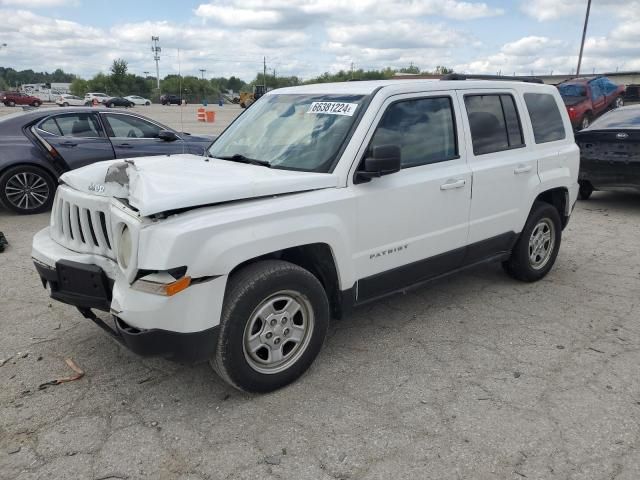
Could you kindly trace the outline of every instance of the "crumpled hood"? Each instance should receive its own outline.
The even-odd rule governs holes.
[[[144,216],[152,215],[160,212],[244,199],[334,187],[338,187],[338,176],[326,173],[311,173],[276,169],[185,154],[180,155],[145,157],[122,160],[100,162],[62,174],[61,181],[79,191],[102,196],[124,198]]]

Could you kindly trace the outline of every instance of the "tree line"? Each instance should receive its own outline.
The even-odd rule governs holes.
[[[341,70],[335,73],[326,72],[316,77],[304,80],[297,76],[277,76],[258,72],[253,80],[248,83],[235,76],[204,79],[192,75],[180,76],[173,74],[165,76],[160,82],[160,92],[156,91],[156,77],[138,75],[129,73],[127,60],[115,59],[108,74],[99,73],[87,80],[59,69],[51,73],[29,70],[17,71],[11,68],[0,67],[0,91],[14,89],[19,85],[37,83],[71,83],[71,91],[74,95],[83,96],[88,92],[101,92],[114,96],[139,95],[157,102],[161,93],[180,94],[190,102],[200,102],[206,99],[211,102],[215,102],[229,90],[234,92],[251,91],[255,85],[266,85],[268,89],[272,89],[314,83],[338,82],[354,80],[374,80],[391,78],[397,73],[428,74],[441,74],[452,73],[451,69],[439,65],[434,71],[425,71],[414,65],[398,69],[387,68],[376,70]]]

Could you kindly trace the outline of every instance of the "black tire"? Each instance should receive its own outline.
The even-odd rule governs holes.
[[[594,190],[594,189],[590,182],[586,181],[580,181],[579,184],[579,198],[582,200],[588,200],[592,194]]]
[[[18,214],[34,214],[43,212],[50,209],[55,195],[56,185],[54,178],[48,172],[41,168],[33,165],[20,165],[8,169],[0,175],[0,201],[5,207]],[[41,204],[31,208],[26,204],[21,207],[21,201],[16,198],[11,198],[10,193],[15,192],[12,187],[15,183],[15,175],[24,174],[33,179],[40,177],[46,185],[46,188],[40,187],[36,191],[39,195],[37,200],[43,202]],[[30,196],[32,200],[36,196]],[[46,197],[42,200],[43,195]]]
[[[115,106],[115,104],[114,103],[110,103],[106,106],[109,108],[114,108]]]
[[[614,109],[624,106],[624,100],[622,96],[618,96],[615,100],[612,107]]]
[[[64,102],[62,106],[65,107],[69,107],[69,103],[68,102]]]
[[[37,108],[40,107],[41,103],[37,101],[35,101],[32,105],[32,106]]]
[[[149,106],[152,104],[150,102],[146,102],[145,105],[145,106]]]
[[[591,125],[592,121],[592,117],[591,113],[586,113],[582,118],[579,125],[578,130],[582,130],[586,128]]]
[[[11,107],[15,107],[15,105],[16,105],[14,101],[9,101],[7,104],[7,106]]]
[[[309,367],[318,354],[325,339],[329,320],[329,307],[325,290],[317,278],[307,270],[288,262],[276,260],[267,260],[248,265],[231,276],[227,285],[220,323],[219,339],[215,355],[210,360],[211,365],[221,378],[236,388],[248,392],[269,392],[285,386],[299,378]],[[286,353],[280,365],[264,367],[275,369],[270,372],[258,371],[251,363],[257,363],[245,349],[245,331],[253,319],[260,317],[258,307],[273,301],[273,306],[282,301],[280,295],[295,294],[306,306],[289,319],[291,327],[298,322],[307,322],[303,339]],[[266,329],[282,329],[271,334],[272,342],[281,343],[280,352],[284,352],[286,345],[290,344],[285,337],[284,325],[288,321],[286,305],[279,310],[274,308],[275,313],[268,316],[272,318],[269,323],[260,321],[262,325],[254,336]],[[305,311],[311,313],[305,320],[295,319],[298,314]],[[269,347],[263,345],[256,353],[264,347],[270,359]],[[250,326],[255,327],[259,322],[255,322]],[[277,314],[281,320],[273,319]]]
[[[524,228],[508,260],[502,263],[506,272],[515,279],[526,282],[533,282],[542,279],[552,268],[560,248],[562,227],[559,213],[555,207],[545,202],[536,201],[533,206]],[[536,266],[531,258],[532,253],[530,241],[537,228],[542,224],[549,229],[548,250],[549,254],[544,256],[544,262]],[[548,242],[540,242],[544,245]]]

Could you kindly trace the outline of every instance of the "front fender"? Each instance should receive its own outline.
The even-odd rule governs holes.
[[[226,207],[195,210],[158,224],[148,226],[141,231],[139,251],[138,268],[153,270],[166,269],[186,265],[190,276],[197,277],[229,274],[235,267],[246,261],[287,248],[318,243],[327,244],[332,251],[341,290],[352,286],[355,280],[351,256],[352,247],[350,239],[355,238],[355,215],[351,201],[333,202],[304,207],[304,200],[298,207],[279,210],[277,204],[288,198],[290,208],[292,196],[286,196],[281,199],[264,200],[252,206],[250,201],[245,207]],[[313,194],[322,195],[319,191],[294,196],[300,199]],[[248,208],[252,214],[248,216],[243,215]]]

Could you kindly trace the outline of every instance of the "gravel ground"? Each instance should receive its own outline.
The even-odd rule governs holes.
[[[185,366],[160,359],[143,359],[127,351],[69,306],[49,301],[30,262],[31,235],[48,223],[48,214],[20,218],[0,209],[0,227],[11,244],[0,258],[0,479],[239,479],[262,478],[297,479],[599,479],[634,480],[640,478],[640,301],[640,195],[596,192],[589,202],[579,202],[565,234],[557,264],[547,278],[533,285],[510,280],[498,266],[483,267],[356,310],[349,318],[332,323],[325,348],[310,371],[293,386],[261,397],[241,394],[222,383],[207,365]],[[80,380],[39,389],[39,384],[73,374],[64,361],[70,356],[87,374]]]

